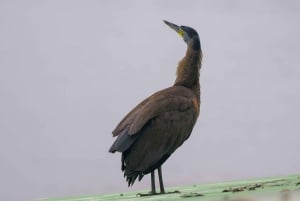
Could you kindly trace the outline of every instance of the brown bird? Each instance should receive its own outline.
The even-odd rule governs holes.
[[[130,111],[117,126],[112,133],[114,137],[117,136],[117,138],[109,150],[112,154],[117,151],[122,153],[121,164],[122,162],[121,170],[123,171],[129,186],[132,186],[137,178],[140,182],[144,175],[151,173],[151,190],[150,194],[156,194],[155,183],[155,177],[154,170],[158,170],[160,189],[160,193],[165,193],[162,177],[161,166],[182,143],[189,138],[200,112],[200,96],[199,71],[201,67],[202,55],[200,40],[198,34],[193,28],[185,26],[178,26],[165,20],[165,23],[179,34],[187,44],[186,56],[179,62],[177,69],[177,77],[173,86],[157,92],[147,98]]]

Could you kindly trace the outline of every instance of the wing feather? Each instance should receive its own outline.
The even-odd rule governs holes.
[[[176,110],[181,111],[185,110],[190,107],[193,103],[190,97],[194,96],[191,91],[186,88],[181,86],[171,87],[158,92],[149,97],[143,101],[139,104],[127,114],[112,132],[113,136],[118,136],[125,128],[129,128],[128,135],[133,135],[137,133],[148,121],[161,113],[168,111]]]
[[[159,128],[160,132],[168,132],[173,130],[177,133],[177,129],[183,129],[175,125],[175,126],[168,121],[178,120],[173,117],[168,117],[165,115],[174,114],[177,112],[181,115],[188,110],[193,110],[194,106],[193,100],[194,96],[192,92],[188,89],[184,87],[171,87],[156,93],[151,96],[143,101],[127,114],[115,129],[113,132],[113,136],[118,136],[117,138],[109,150],[108,151],[113,153],[116,151],[120,152],[124,152],[129,149],[142,133],[147,133],[150,127],[146,125],[149,124],[154,120],[155,124],[157,124],[157,119],[160,119],[162,128]],[[196,109],[190,118],[193,122],[197,115]],[[164,121],[166,121],[164,125]],[[157,127],[158,125],[154,126]]]

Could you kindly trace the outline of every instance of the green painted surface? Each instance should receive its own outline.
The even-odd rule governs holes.
[[[114,194],[110,194],[94,195],[74,197],[60,198],[55,198],[45,199],[41,201],[111,201],[133,201],[142,200],[149,201],[147,200],[156,201],[175,201],[179,200],[196,201],[207,201],[211,200],[213,201],[224,200],[241,196],[257,196],[276,195],[281,196],[285,191],[293,192],[299,199],[295,200],[300,201],[300,175],[290,175],[292,176],[279,177],[275,177],[237,181],[208,184],[185,186],[169,188],[166,189],[167,192],[178,191],[178,193],[156,195],[152,196],[140,196],[136,193],[147,193],[147,191],[137,192],[133,192]]]

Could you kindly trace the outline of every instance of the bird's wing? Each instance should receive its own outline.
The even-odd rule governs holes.
[[[189,108],[194,106],[193,97],[194,95],[187,88],[183,87],[171,87],[166,89],[165,89],[154,94],[143,101],[139,104],[131,111],[130,111],[118,125],[113,132],[113,136],[117,136],[122,133],[122,131],[126,130],[127,135],[133,135],[139,132],[144,125],[151,119],[157,116],[162,113],[169,111],[183,111]]]
[[[132,173],[137,174],[141,173],[146,174],[152,171],[161,165],[178,147],[182,145],[185,140],[189,137],[193,129],[197,116],[196,110],[191,107],[184,111],[168,111],[160,114],[152,119],[148,123],[144,125],[142,130],[137,134],[129,137],[133,137],[138,136],[135,140],[135,142],[130,145],[122,155],[122,164],[126,176],[129,177]],[[123,146],[128,144],[128,140]]]
[[[109,150],[109,152],[113,153],[116,151],[123,152],[127,150],[138,139],[139,133],[144,132],[142,128],[146,128],[147,123],[151,121],[150,120],[159,118],[163,121],[167,121],[167,119],[164,119],[166,114],[173,114],[178,113],[178,115],[185,113],[186,110],[193,111],[192,113],[191,120],[195,121],[198,115],[198,107],[195,106],[195,97],[193,93],[188,89],[184,87],[170,87],[154,94],[145,100],[135,107],[132,111],[128,113],[125,117],[119,124],[113,132],[113,136],[118,136],[117,138]]]

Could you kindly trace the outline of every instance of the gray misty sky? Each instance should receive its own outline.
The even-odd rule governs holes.
[[[300,25],[300,1],[263,1],[259,0],[239,1],[234,0],[222,1],[157,1],[40,0],[30,1],[0,0],[0,179],[0,200],[11,201],[33,200],[38,198],[129,191],[149,188],[149,177],[145,177],[142,182],[138,182],[129,190],[120,170],[120,154],[108,154],[108,149],[113,141],[111,132],[124,115],[139,102],[156,91],[173,84],[177,63],[185,54],[185,43],[161,21],[165,19],[177,24],[191,26],[199,32],[204,55],[201,73],[202,104],[200,117],[190,138],[163,166],[165,185],[170,186],[299,173],[300,169],[299,147],[300,141],[299,105],[300,101]]]

